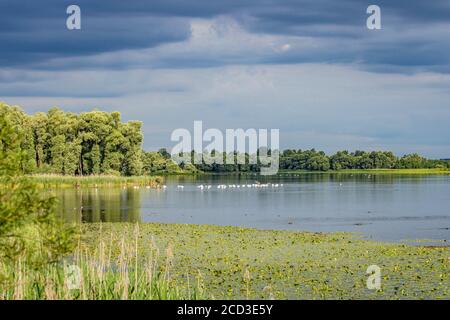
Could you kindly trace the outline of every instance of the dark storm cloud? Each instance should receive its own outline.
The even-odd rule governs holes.
[[[317,0],[295,1],[297,0],[277,1],[274,0],[272,5],[267,5],[255,7],[250,14],[255,18],[248,26],[254,30],[263,32],[302,35],[304,35],[304,30],[300,27],[310,25],[328,25],[353,26],[360,30],[364,28],[367,16],[365,14],[368,6],[374,4],[380,6],[383,14],[395,19],[398,23],[419,24],[428,23],[449,22],[450,18],[450,6],[447,0],[426,1],[424,0],[413,1],[405,0],[378,0],[374,1],[346,0],[335,1],[331,0]],[[333,31],[331,27],[329,32]]]
[[[2,0],[0,4],[0,67],[21,67],[50,69],[87,67],[126,68],[137,61],[111,61],[104,63],[75,60],[101,53],[151,48],[170,43],[175,43],[187,40],[191,34],[189,19],[228,16],[237,21],[250,33],[300,37],[311,37],[320,40],[319,46],[313,49],[292,50],[284,55],[257,54],[228,57],[225,53],[212,56],[186,53],[155,59],[149,66],[153,67],[192,68],[237,64],[278,63],[284,64],[309,62],[330,63],[358,63],[364,68],[374,71],[402,70],[404,66],[434,71],[448,72],[450,61],[448,50],[450,46],[450,6],[446,0],[427,1],[385,0],[370,1],[350,0],[203,0],[164,0],[142,1],[104,0],[81,0],[77,1],[55,0],[26,1],[22,0]],[[69,4],[78,4],[82,10],[82,31],[68,31],[65,26],[67,16],[65,10]],[[382,9],[382,31],[368,31],[365,26],[367,16],[366,9],[369,4],[378,4]],[[55,59],[73,58],[74,65],[46,63]]]
[[[29,65],[55,58],[83,56],[107,52],[130,49],[150,48],[161,44],[185,40],[189,37],[190,31],[187,21],[173,16],[161,17],[152,13],[149,5],[143,7],[134,5],[124,6],[125,1],[77,1],[82,11],[82,31],[67,31],[66,26],[66,7],[74,2],[44,0],[32,2],[17,1],[1,1],[0,6],[0,40],[1,46],[0,65],[5,66]]]
[[[331,63],[344,63],[355,62],[365,69],[377,72],[409,72],[422,71],[449,72],[450,66],[450,4],[447,0],[429,1],[419,1],[389,0],[369,1],[349,0],[339,1],[320,0],[316,1],[288,1],[273,10],[258,9],[251,18],[242,22],[252,32],[320,38],[325,45],[323,51],[297,52],[282,56],[273,56],[268,59],[269,63],[322,62]],[[382,17],[382,30],[376,31],[370,31],[366,29],[366,9],[371,4],[375,4],[381,7]]]

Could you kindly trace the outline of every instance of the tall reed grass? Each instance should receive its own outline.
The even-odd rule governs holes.
[[[68,176],[45,174],[47,175],[32,175],[30,176],[39,188],[62,188],[66,187],[70,188],[89,187],[99,187],[112,186],[116,187],[129,186],[148,186],[153,188],[157,188],[161,186],[164,180],[161,176],[133,176],[129,177],[109,175],[74,176]]]
[[[37,269],[30,266],[24,258],[18,259],[15,263],[9,264],[4,261],[0,261],[0,300],[12,299],[17,300],[29,299],[38,300],[44,299],[48,300],[63,299],[101,300],[156,299],[160,300],[179,299],[203,299],[203,287],[200,280],[196,279],[191,286],[179,288],[171,277],[171,270],[173,262],[173,248],[169,245],[165,251],[165,256],[161,256],[159,248],[153,243],[149,243],[145,257],[140,257],[138,246],[138,241],[140,237],[138,224],[134,230],[134,239],[114,239],[114,235],[111,233],[109,242],[100,241],[96,247],[88,247],[80,240],[73,255],[61,263],[50,265]]]

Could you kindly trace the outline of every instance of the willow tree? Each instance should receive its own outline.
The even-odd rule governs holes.
[[[100,148],[98,144],[94,144],[90,152],[91,168],[92,175],[93,174],[99,174],[101,173],[100,168],[101,170],[101,157]]]
[[[79,169],[81,156],[82,147],[81,144],[81,140],[78,138],[75,139],[67,143],[64,150],[64,174],[69,175],[75,175]]]
[[[126,175],[140,175],[142,172],[142,145],[143,137],[141,129],[143,123],[139,121],[131,121],[126,124],[122,125],[121,130],[126,142],[122,147],[125,155],[123,164],[122,169],[122,173]]]
[[[48,139],[49,135],[47,130],[48,120],[47,114],[42,112],[40,112],[31,117],[30,116],[31,122],[31,126],[33,131],[34,139],[35,153],[36,165],[38,169],[43,168],[46,164],[47,160],[46,159],[48,155],[44,151],[47,147]]]
[[[127,142],[125,138],[122,133],[118,129],[114,129],[111,134],[106,137],[105,141],[104,154],[103,152],[102,172],[105,173],[120,174],[122,170],[122,164],[124,160],[124,154],[122,148]]]

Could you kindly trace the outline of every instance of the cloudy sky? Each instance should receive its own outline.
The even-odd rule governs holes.
[[[28,112],[44,111],[53,106],[76,112],[94,109],[121,111],[124,120],[138,119],[144,122],[145,148],[151,150],[175,145],[170,140],[170,133],[177,128],[193,129],[193,120],[202,120],[205,128],[279,128],[281,148],[314,148],[332,152],[341,149],[388,149],[400,154],[418,152],[430,157],[450,159],[450,0],[425,1],[387,0],[370,1],[346,0],[155,0],[148,1],[98,0],[66,1],[62,0],[0,0],[0,100],[21,106]],[[81,7],[81,30],[67,30],[66,25],[66,7],[75,3]],[[382,30],[368,30],[366,26],[367,8],[372,3],[381,7]]]

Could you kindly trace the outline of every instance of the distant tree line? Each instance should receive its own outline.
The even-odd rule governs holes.
[[[433,160],[427,159],[415,153],[405,155],[399,158],[389,151],[371,151],[373,152],[359,151],[352,152],[346,151],[339,151],[330,156],[326,155],[323,151],[316,151],[315,149],[305,150],[298,150],[288,149],[281,152],[279,159],[279,169],[284,170],[296,170],[319,171],[355,169],[407,169],[430,168],[450,168],[450,160]],[[259,161],[255,164],[250,164],[247,160],[245,164],[225,164],[225,158],[230,157],[237,158],[237,152],[230,154],[222,153],[223,157],[223,164],[214,163],[212,164],[203,163],[195,165],[196,169],[204,172],[219,173],[259,172],[262,165]],[[250,155],[246,153],[244,157],[248,160]],[[209,155],[214,156],[216,152],[213,150]],[[191,153],[193,160],[195,152]],[[268,153],[270,156],[270,149]]]
[[[317,170],[321,171],[351,169],[406,169],[429,168],[450,168],[450,161],[440,160],[433,160],[427,159],[415,153],[405,155],[399,158],[389,151],[375,151],[367,152],[358,150],[354,152],[345,151],[339,151],[329,157],[322,151],[316,151],[315,149],[307,150],[292,150],[288,149],[283,151],[280,157],[280,168],[290,170]]]
[[[179,165],[172,161],[170,153],[165,148],[152,152],[142,151],[143,138],[141,121],[122,122],[120,112],[93,111],[77,114],[54,108],[45,113],[41,112],[31,115],[26,114],[18,107],[0,103],[0,118],[9,120],[21,138],[20,145],[23,155],[20,165],[24,174],[45,173],[68,175],[88,175],[107,174],[128,176],[132,175],[173,174],[197,172],[223,173],[260,172],[261,165],[259,162],[254,164],[249,163],[250,154],[245,154],[246,164],[225,164],[226,157],[238,157],[237,151],[229,155],[223,153],[224,164],[213,163],[209,164],[204,163],[198,164],[183,163]],[[328,157],[323,151],[287,149],[280,153],[279,169],[290,170],[298,170],[321,171],[351,169],[450,168],[450,160],[431,160],[414,153],[398,158],[390,151],[354,152],[340,151]],[[7,153],[8,145],[3,143],[0,147]],[[218,151],[212,150],[209,155],[214,157]],[[193,150],[190,155],[194,158]]]

